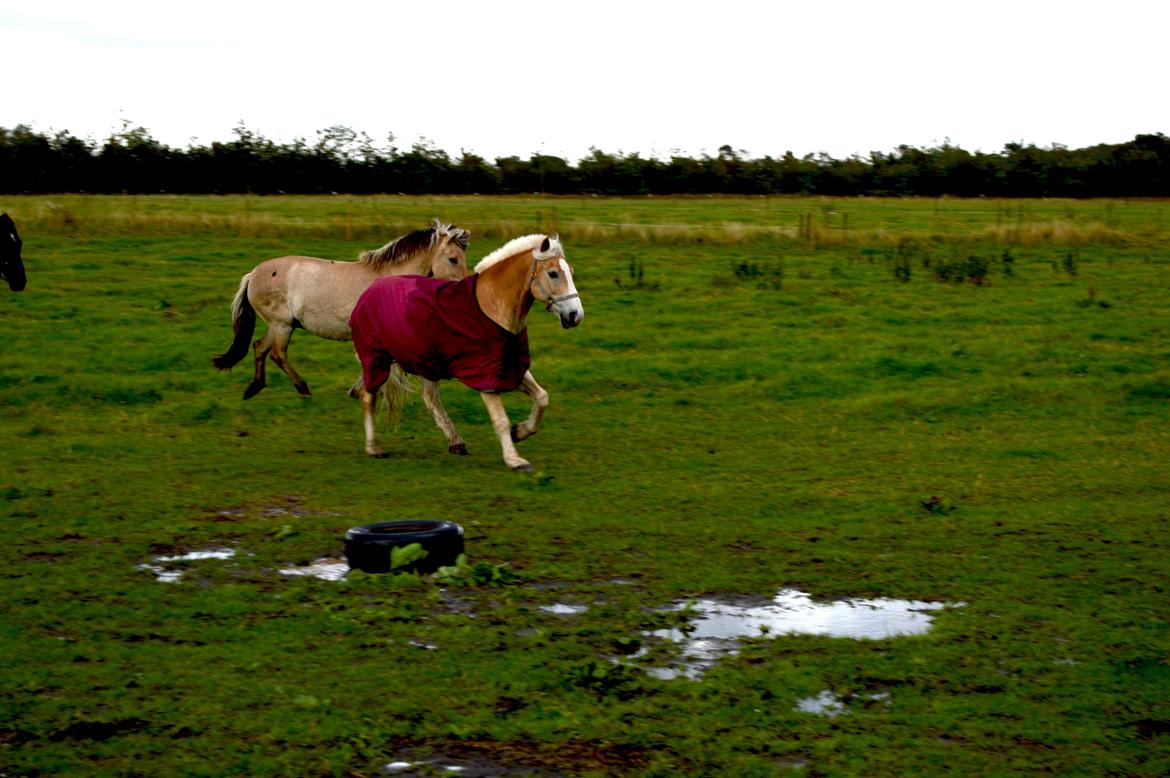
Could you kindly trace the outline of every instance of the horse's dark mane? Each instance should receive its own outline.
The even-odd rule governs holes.
[[[401,264],[418,253],[429,250],[440,237],[448,237],[465,250],[469,247],[470,233],[465,229],[441,223],[437,218],[430,227],[412,232],[395,239],[379,249],[361,252],[358,261],[374,268]]]

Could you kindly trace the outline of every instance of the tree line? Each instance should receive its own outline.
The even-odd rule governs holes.
[[[822,154],[753,157],[726,144],[714,156],[655,158],[594,150],[575,164],[554,155],[504,156],[491,161],[464,150],[456,159],[423,140],[404,150],[395,146],[393,136],[380,145],[366,135],[341,126],[318,131],[315,140],[278,144],[238,125],[232,140],[177,149],[159,142],[144,128],[127,126],[100,143],[75,137],[67,131],[47,135],[22,125],[0,129],[0,193],[296,193],[407,194],[524,193],[631,195],[720,194],[800,194],[849,196],[1170,197],[1170,138],[1161,133],[1137,135],[1132,141],[1076,149],[1009,143],[998,153],[970,152],[947,143],[927,149],[902,145],[892,151],[838,159]]]

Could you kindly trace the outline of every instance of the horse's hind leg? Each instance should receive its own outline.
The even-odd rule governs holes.
[[[275,364],[282,369],[292,382],[299,394],[306,397],[311,396],[311,392],[307,384],[304,380],[291,365],[287,357],[287,350],[292,334],[291,329],[280,328],[274,332],[271,328],[268,333],[272,336],[271,350],[269,356]]]
[[[363,385],[359,393],[362,406],[365,438],[365,450],[368,455],[379,458],[384,458],[387,454],[376,444],[375,414],[377,402],[377,392],[371,393],[367,391]]]
[[[244,399],[248,399],[254,396],[265,387],[265,361],[272,347],[272,333],[270,328],[264,336],[256,341],[253,346],[254,352],[254,377],[244,391]]]
[[[422,396],[424,403],[432,415],[437,425],[447,438],[449,453],[468,456],[469,452],[465,442],[458,433],[456,428],[446,412],[441,402],[438,383],[422,378]]]
[[[518,442],[536,434],[539,430],[544,415],[549,403],[548,394],[535,380],[530,371],[526,371],[520,389],[533,400],[532,412],[524,422],[511,426],[511,436],[513,441]]]
[[[505,410],[501,396],[497,393],[482,392],[481,396],[491,418],[493,427],[500,442],[505,463],[512,469],[518,471],[532,471],[532,466],[528,461],[519,456],[512,440],[510,423]]]

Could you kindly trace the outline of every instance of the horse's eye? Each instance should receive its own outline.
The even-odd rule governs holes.
[[[449,257],[449,262],[453,264],[457,264],[458,262],[458,257]]]
[[[554,280],[558,279],[558,273],[555,271],[549,271],[549,277]]]

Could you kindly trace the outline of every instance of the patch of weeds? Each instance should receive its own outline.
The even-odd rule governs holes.
[[[286,540],[297,536],[301,533],[290,524],[283,524],[273,535],[276,540]]]
[[[581,689],[591,692],[601,699],[611,695],[623,700],[629,699],[640,694],[644,691],[638,672],[629,666],[594,660],[590,660],[570,668],[565,674],[564,682],[567,687]]]
[[[162,401],[162,395],[157,389],[134,389],[125,387],[111,389],[92,395],[92,399],[103,402],[125,405],[153,404]]]
[[[417,562],[425,558],[429,553],[418,543],[413,543],[405,546],[395,547],[391,548],[391,571],[408,568]]]
[[[192,418],[195,423],[202,423],[210,421],[216,418],[221,407],[217,401],[213,400],[195,413]]]
[[[886,356],[878,359],[875,363],[876,372],[880,375],[894,377],[905,377],[916,379],[938,376],[941,372],[938,366],[933,362],[909,363],[893,357]]]
[[[1108,309],[1112,307],[1110,303],[1104,300],[1098,300],[1095,287],[1089,286],[1086,298],[1077,301],[1076,305],[1081,308],[1085,308],[1098,307],[1104,309]]]
[[[1043,449],[1007,449],[1000,453],[1001,457],[1029,459],[1033,460],[1054,459],[1059,458],[1055,452]]]
[[[1127,387],[1126,392],[1130,399],[1141,400],[1170,400],[1170,379],[1161,377],[1151,382],[1131,385]]]
[[[891,266],[891,271],[895,279],[902,283],[907,283],[911,280],[912,274],[912,268],[908,259],[904,256],[898,254],[895,258]]]
[[[911,280],[913,263],[917,260],[921,263],[922,267],[927,268],[931,266],[931,257],[918,240],[911,238],[903,238],[899,242],[895,255],[891,264],[891,271],[895,279],[903,283],[907,283]]]
[[[469,564],[465,554],[460,554],[455,565],[440,567],[432,576],[439,582],[446,585],[473,586],[507,586],[521,584],[524,579],[520,574],[514,571],[506,564],[494,564],[484,561],[478,562],[473,566]]]
[[[732,263],[732,273],[735,279],[742,281],[756,281],[758,289],[771,290],[782,290],[785,271],[782,257],[777,263],[757,263],[744,260]]]
[[[958,256],[946,261],[941,261],[933,268],[936,279],[944,283],[952,283],[961,284],[969,281],[978,286],[985,285],[991,264],[990,258],[976,254],[969,254],[964,257]]]
[[[1014,274],[1014,269],[1015,257],[1011,249],[1012,248],[1005,248],[1001,256],[1001,268],[1002,272],[1005,277],[1012,277]]]
[[[555,475],[545,473],[544,471],[539,471],[531,474],[523,483],[529,488],[549,488],[554,485]]]
[[[637,638],[625,637],[619,637],[612,640],[612,645],[615,652],[626,657],[637,653],[642,649],[643,645],[642,641]]]
[[[933,515],[939,516],[943,516],[951,514],[958,510],[958,506],[947,503],[937,496],[931,496],[930,498],[919,503],[924,510]]]
[[[619,278],[615,278],[615,283],[619,289],[626,290],[634,290],[655,291],[659,290],[660,286],[657,282],[650,282],[646,281],[644,263],[641,259],[631,259],[628,266],[628,272],[629,280],[625,283]]]

